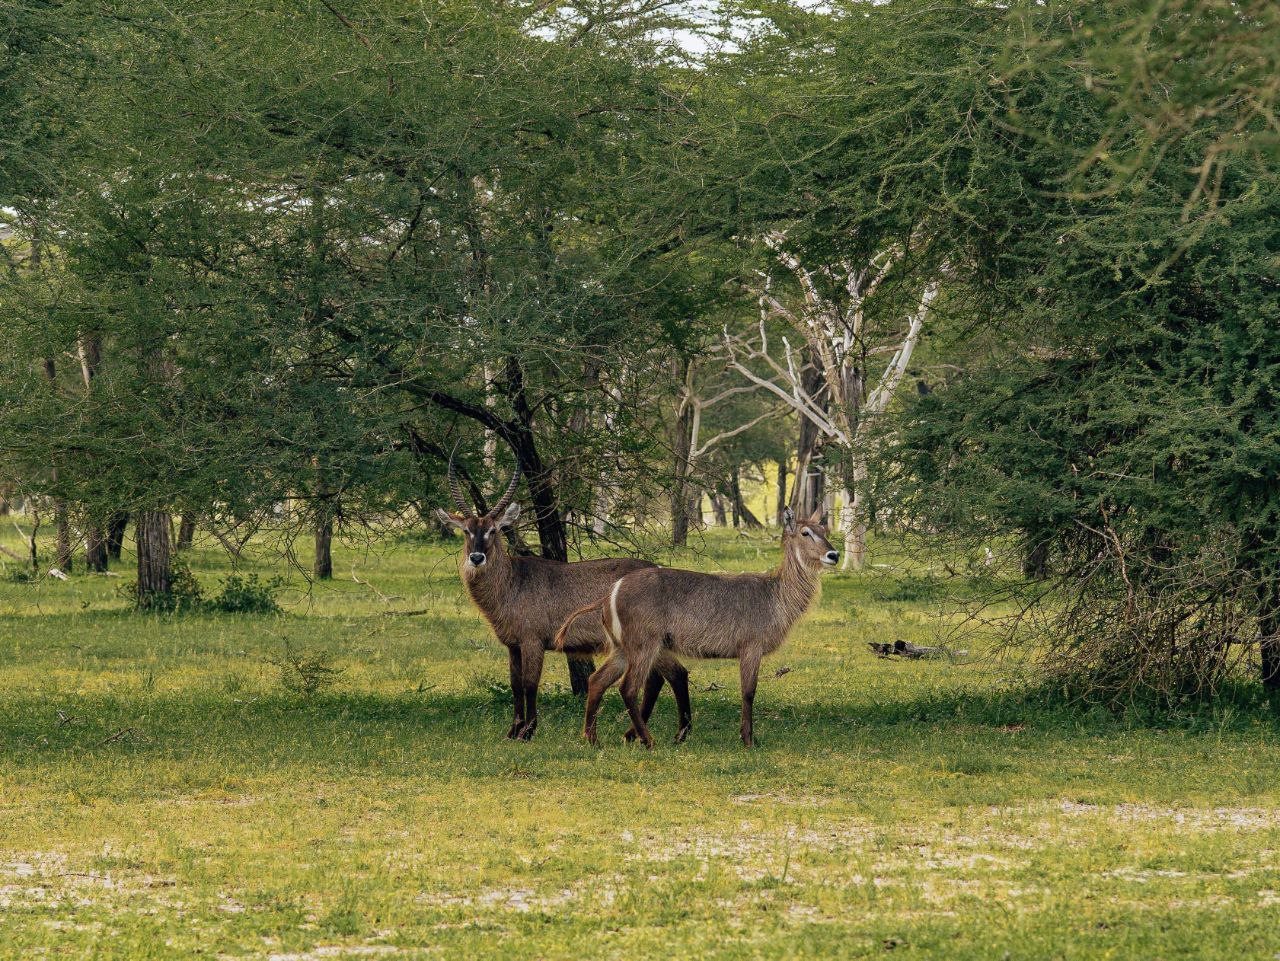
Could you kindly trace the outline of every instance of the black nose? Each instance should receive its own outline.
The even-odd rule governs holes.
[[[487,556],[483,553],[478,552],[469,553],[469,559],[473,565],[479,565],[485,562]]]
[[[839,553],[833,550],[826,553],[826,561],[831,564],[837,563],[839,559]]]

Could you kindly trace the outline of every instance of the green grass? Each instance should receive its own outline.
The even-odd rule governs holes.
[[[116,590],[126,577],[0,584],[0,959],[77,958],[697,959],[702,958],[1275,958],[1280,945],[1280,755],[1273,716],[1264,706],[1195,713],[1162,725],[1076,709],[1027,693],[1001,664],[880,661],[866,649],[866,640],[931,640],[939,592],[964,590],[963,583],[928,584],[917,573],[827,577],[821,602],[766,667],[757,701],[757,750],[738,744],[736,665],[693,663],[694,735],[677,748],[669,696],[657,708],[654,753],[622,745],[622,704],[612,693],[601,720],[602,750],[586,746],[562,661],[549,659],[540,729],[532,745],[503,740],[509,717],[505,657],[464,597],[449,550],[406,543],[375,552],[341,551],[335,581],[308,592],[303,578],[264,557],[252,569],[289,577],[283,617],[132,615]],[[706,569],[763,569],[774,561],[773,541],[718,536],[681,563]],[[309,697],[287,683],[286,649],[342,671]],[[221,550],[207,544],[191,554],[193,570],[213,590],[230,569]]]

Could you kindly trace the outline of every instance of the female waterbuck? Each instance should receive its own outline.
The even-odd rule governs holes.
[[[465,541],[461,576],[471,598],[508,650],[514,716],[508,738],[531,739],[537,727],[537,696],[545,651],[551,648],[556,632],[570,612],[586,603],[606,596],[619,577],[654,565],[639,559],[606,559],[568,563],[537,557],[511,556],[505,551],[501,530],[513,524],[519,515],[519,505],[512,501],[521,475],[518,468],[504,494],[486,515],[476,516],[464,499],[451,461],[448,474],[450,493],[459,513],[436,510],[440,520],[461,530]],[[679,732],[688,732],[690,713],[687,670],[672,656],[666,653],[651,661],[654,671],[648,680],[645,700],[651,709],[664,680],[670,683],[678,705]],[[586,622],[566,636],[561,649],[572,656],[598,653],[606,648],[606,638],[600,624]]]
[[[752,710],[761,659],[781,645],[816,594],[822,567],[835,565],[840,557],[829,542],[819,511],[798,526],[790,510],[784,513],[781,567],[767,574],[721,575],[655,568],[631,572],[617,582],[607,597],[573,613],[557,635],[557,645],[572,636],[573,623],[579,616],[598,611],[612,650],[609,660],[590,677],[583,734],[591,743],[596,744],[596,718],[603,693],[621,677],[621,692],[637,736],[650,748],[653,743],[637,698],[641,683],[657,660],[671,653],[701,658],[732,658],[739,659],[742,701],[741,736],[746,747],[753,744]]]

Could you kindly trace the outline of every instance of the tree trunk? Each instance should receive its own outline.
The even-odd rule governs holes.
[[[180,522],[177,544],[177,549],[180,551],[188,549],[192,546],[194,534],[196,527],[195,515],[189,511],[182,514]]]
[[[780,527],[783,523],[783,514],[788,505],[787,490],[787,476],[788,470],[786,460],[780,458],[777,463],[778,467],[776,497],[776,516],[775,521]]]
[[[1022,567],[1023,577],[1029,580],[1040,581],[1048,577],[1049,543],[1047,539],[1037,533],[1028,532],[1024,541],[1023,550]]]
[[[689,490],[687,513],[689,525],[692,529],[701,530],[705,528],[704,512],[703,507],[704,492],[701,487],[690,485]]]
[[[820,452],[823,439],[818,427],[807,417],[802,416],[798,418],[799,432],[797,447],[797,465],[791,499],[792,510],[799,517],[808,517],[823,503],[825,480],[823,473],[813,465]],[[819,363],[809,350],[805,355],[808,364],[801,375],[801,388],[825,413],[828,405],[828,394]]]
[[[40,515],[34,499],[28,498],[26,502],[26,511],[29,515],[32,525],[28,545],[33,574],[38,576],[40,565],[39,560],[37,534],[41,521]]]
[[[68,507],[65,498],[56,495],[53,500],[55,531],[55,547],[53,566],[65,573],[72,573],[72,555],[71,536]],[[50,392],[57,395],[57,371],[54,357],[46,357],[43,362],[43,368]],[[55,455],[50,475],[55,487],[59,479],[59,471]],[[33,243],[32,262],[38,269],[40,257],[39,245]]]
[[[856,490],[850,490],[847,485],[842,492],[842,516],[841,520],[844,536],[844,555],[841,569],[859,571],[865,566],[866,548],[866,519],[862,516],[864,511],[861,494]]]
[[[317,516],[315,528],[315,551],[313,569],[313,577],[317,580],[332,580],[333,573],[332,556],[331,551],[333,532],[333,524],[332,515],[325,504]]]
[[[111,514],[108,519],[106,534],[106,547],[109,558],[117,561],[121,560],[123,542],[130,517],[128,512],[119,511]]]
[[[4,491],[0,491],[0,517],[5,517],[9,515],[11,507],[9,500]]]
[[[108,569],[108,552],[105,533],[102,527],[92,522],[85,534],[85,563],[87,571],[95,573],[105,573]]]
[[[72,538],[68,510],[66,500],[62,498],[54,498],[55,532],[55,551],[53,561],[53,566],[64,573],[71,574],[73,567]]]
[[[137,559],[137,602],[139,607],[145,609],[161,604],[172,594],[172,576],[170,538],[171,519],[168,511],[156,510],[141,510],[136,513],[135,536]]]
[[[722,497],[718,494],[712,494],[711,498],[711,502],[715,525],[722,528],[728,526],[728,520],[725,503]],[[735,508],[733,513],[734,527],[738,527],[739,519]]]
[[[692,404],[683,402],[672,427],[673,473],[673,483],[670,495],[672,531],[672,546],[679,548],[687,545],[690,522],[689,489],[690,456],[694,410]],[[678,375],[680,384],[684,382],[688,374],[689,359],[678,361],[674,372]]]
[[[763,526],[761,522],[747,506],[742,495],[741,484],[740,468],[735,466],[731,480],[731,495],[734,518],[734,527],[744,525],[749,529],[758,529]]]

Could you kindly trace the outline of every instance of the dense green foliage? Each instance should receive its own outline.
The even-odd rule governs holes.
[[[812,291],[785,273],[770,290],[788,304],[849,304],[849,271],[899,252],[841,349],[857,357],[848,394],[817,391],[818,404],[880,428],[876,440],[827,444],[814,460],[886,524],[932,532],[963,551],[1016,548],[1039,589],[1006,582],[1036,616],[1019,619],[1066,670],[1121,694],[1145,686],[1170,696],[1207,689],[1260,646],[1267,678],[1280,679],[1280,501],[1277,496],[1277,180],[1274,4],[1197,0],[934,5],[922,0],[824,5],[731,4],[697,28],[659,4],[538,5],[349,3],[30,3],[4,6],[4,272],[0,289],[7,348],[0,360],[0,487],[53,514],[67,563],[71,539],[93,540],[120,511],[180,512],[218,530],[232,551],[263,522],[317,531],[317,577],[328,528],[397,529],[444,501],[442,465],[455,452],[469,493],[483,501],[514,462],[524,472],[529,521],[517,541],[557,558],[592,536],[637,546],[645,528],[671,520],[677,544],[706,490],[733,501],[767,461],[786,464],[799,417],[775,394],[746,392],[719,347],[730,333],[756,338],[759,278],[774,284],[779,248],[811,267]],[[938,289],[913,368],[917,401],[866,415],[867,382],[926,285]],[[727,40],[695,60],[672,39]],[[772,316],[758,330],[777,348],[789,331]]]

